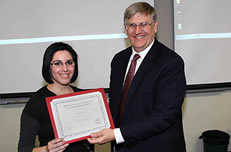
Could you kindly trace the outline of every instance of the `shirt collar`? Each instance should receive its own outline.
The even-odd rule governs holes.
[[[152,46],[153,46],[155,40],[155,38],[152,42],[147,48],[140,52],[139,53],[135,52],[134,48],[132,46],[132,53],[131,58],[132,56],[132,59],[135,54],[139,54],[141,59],[143,60],[146,55]]]

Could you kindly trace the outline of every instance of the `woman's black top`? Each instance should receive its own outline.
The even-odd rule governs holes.
[[[49,141],[53,140],[55,138],[52,127],[45,99],[46,97],[55,96],[57,96],[55,94],[47,89],[47,86],[43,87],[33,94],[25,106],[22,113],[21,118],[20,134],[18,146],[18,151],[21,152],[32,152],[33,148],[35,148],[35,139],[37,135],[40,143],[40,146],[45,146],[47,145]],[[85,140],[77,142],[76,142],[69,144],[69,145],[65,151],[66,152],[90,152],[90,147],[94,147],[92,145],[90,146],[88,142]],[[81,91],[81,90],[75,87],[71,86],[75,93],[76,92]]]

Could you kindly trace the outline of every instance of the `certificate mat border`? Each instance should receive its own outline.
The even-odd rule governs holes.
[[[105,92],[103,88],[99,88],[97,89],[93,89],[82,91],[72,93],[68,94],[61,95],[49,97],[46,98],[46,102],[52,126],[55,137],[56,138],[60,138],[58,134],[57,128],[53,114],[55,112],[52,109],[51,102],[55,99],[63,98],[72,96],[84,94],[97,92],[101,93],[101,94],[103,98],[104,105],[107,113],[108,119],[110,124],[109,124],[111,129],[115,128],[114,127],[114,125],[110,110],[107,100],[107,98],[105,94]],[[89,136],[86,136],[66,141],[67,143],[71,143],[82,140],[89,138],[91,136],[87,135]]]
[[[103,98],[101,93],[97,91],[97,92],[88,93],[87,96],[85,94],[76,96],[71,96],[64,98],[53,99],[53,101],[49,103],[51,103],[51,107],[52,109],[55,122],[58,135],[66,140],[71,140],[73,139],[82,137],[84,135],[88,135],[93,132],[97,132],[98,131],[106,128],[110,128],[110,122],[108,118],[106,109],[105,107]],[[78,108],[78,105],[87,104],[87,102],[86,100],[90,98],[91,99],[97,98],[97,103],[95,103],[98,108],[102,110],[100,110],[100,114],[102,117],[102,121],[101,125],[93,127],[91,126],[89,126],[90,128],[80,131],[80,130],[76,132],[70,133],[66,132],[67,130],[63,128],[64,122],[62,122],[61,117],[62,117],[59,112],[59,108],[60,103],[62,108],[62,104],[65,107],[63,104],[67,103],[73,106],[76,105],[77,105]],[[101,122],[100,119],[96,119],[95,121],[99,120],[98,121],[99,123]],[[79,102],[77,101],[81,100],[83,101]],[[93,100],[87,100],[91,102]],[[63,117],[69,117],[70,115]],[[93,101],[94,103],[96,100]]]

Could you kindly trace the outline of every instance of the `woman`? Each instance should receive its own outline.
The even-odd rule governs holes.
[[[21,116],[20,137],[18,145],[18,151],[21,152],[78,152],[90,152],[90,148],[89,144],[86,140],[68,144],[61,138],[55,139],[45,100],[46,97],[76,92],[81,90],[69,84],[75,81],[78,75],[78,64],[77,55],[74,49],[69,45],[65,43],[59,42],[50,45],[46,50],[44,55],[43,60],[42,74],[45,80],[48,84],[40,89],[31,96],[24,109]],[[37,135],[40,143],[40,147],[35,147],[35,139]]]

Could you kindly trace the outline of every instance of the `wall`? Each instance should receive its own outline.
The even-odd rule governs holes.
[[[231,101],[230,103],[231,95],[231,91],[223,91],[225,92],[205,93],[191,94],[187,94],[185,100],[183,107],[183,120],[185,136],[187,149],[187,152],[203,152],[203,141],[199,137],[203,131],[211,129],[216,129],[225,131],[231,135],[231,124],[230,126],[231,118]],[[0,105],[0,123],[1,121],[0,130],[0,151],[9,152],[17,152],[17,145],[19,134],[19,123],[21,112],[25,104],[19,104],[17,105]],[[108,144],[99,146],[98,144],[96,147],[97,152],[108,152],[110,148]],[[229,150],[231,150],[231,144],[229,144]]]
[[[17,146],[19,134],[20,117],[21,113],[21,112],[24,106],[24,104],[15,105],[17,104],[13,105],[0,105],[0,124],[1,122],[0,129],[0,151],[3,152],[16,152],[17,150]]]
[[[231,124],[230,126],[231,118],[231,109],[230,111],[231,103],[230,101],[231,97],[231,91],[223,91],[225,92],[204,93],[192,94],[188,94],[185,99],[185,101],[183,107],[183,118],[184,130],[186,142],[186,144],[188,152],[202,152],[203,146],[203,140],[198,138],[204,131],[209,130],[221,130],[227,132],[230,136],[231,134]],[[231,149],[231,145],[229,143],[229,150]]]

